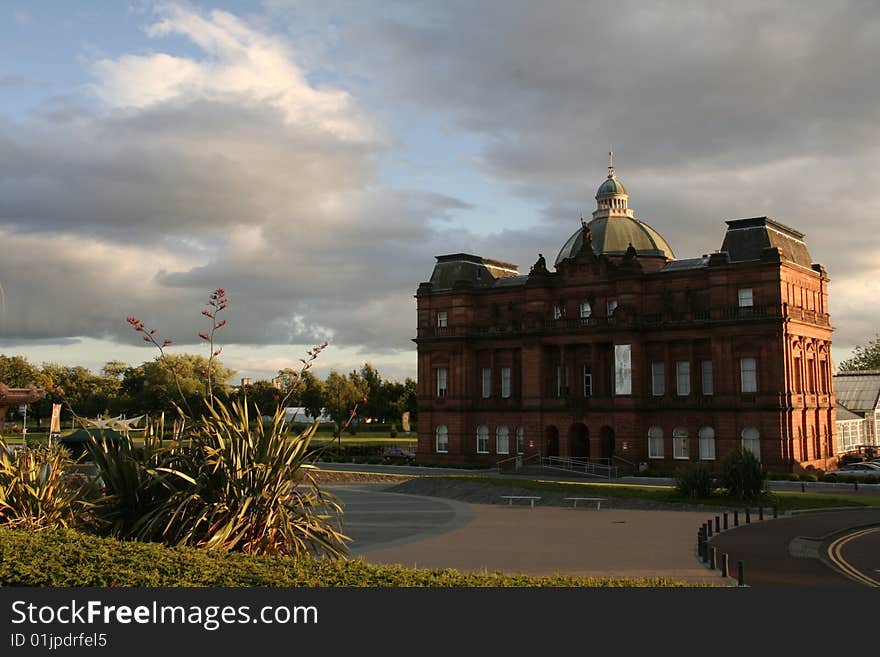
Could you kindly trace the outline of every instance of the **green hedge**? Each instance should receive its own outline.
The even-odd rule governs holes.
[[[623,578],[533,577],[518,575],[464,573],[449,569],[420,569],[369,564],[362,560],[338,561],[251,556],[239,553],[220,553],[192,548],[169,548],[153,543],[125,542],[83,534],[72,530],[51,530],[28,532],[0,528],[0,586],[97,587],[115,586],[132,587],[671,587],[692,585],[666,578],[637,579]]]

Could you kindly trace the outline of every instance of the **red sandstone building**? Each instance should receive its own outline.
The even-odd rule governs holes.
[[[828,278],[822,266],[813,263],[801,233],[766,216],[730,221],[719,252],[679,261],[661,235],[633,215],[625,188],[610,166],[608,178],[599,187],[594,217],[564,243],[551,270],[541,257],[525,276],[512,264],[463,253],[438,256],[430,281],[417,287],[418,333],[419,457],[432,460],[497,462],[517,457],[569,457],[620,466],[669,469],[703,461],[710,466],[736,447],[750,449],[772,472],[833,467],[835,414],[830,355],[832,329],[828,312]]]

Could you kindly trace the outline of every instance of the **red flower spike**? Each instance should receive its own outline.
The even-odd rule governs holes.
[[[218,356],[222,351],[222,347],[218,349],[213,353],[214,356]]]
[[[163,342],[162,346],[164,347],[172,344],[172,341],[167,339],[166,338]]]
[[[208,311],[203,309],[202,314],[205,316],[210,318],[213,315]]]
[[[222,320],[217,326],[217,328],[221,328],[227,324],[226,320]]]
[[[203,339],[205,340],[209,340],[210,339],[208,335],[204,333],[199,333],[198,336]]]
[[[146,342],[151,342],[151,340],[149,336],[144,336],[143,339]]]

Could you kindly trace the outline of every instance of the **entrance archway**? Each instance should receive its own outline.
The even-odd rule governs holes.
[[[569,431],[569,442],[570,456],[574,458],[589,458],[590,454],[589,443],[589,432],[587,427],[582,423],[577,423],[572,425]]]
[[[559,456],[559,433],[557,428],[551,425],[546,428],[545,433],[545,456],[549,457],[552,456]]]
[[[610,426],[603,426],[600,431],[600,435],[601,457],[604,459],[611,459],[615,453],[615,432]]]

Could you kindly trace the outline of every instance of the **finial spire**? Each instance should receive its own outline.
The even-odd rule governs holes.
[[[608,178],[615,178],[615,172],[613,164],[613,150],[609,150],[609,163],[608,170],[609,168]]]

